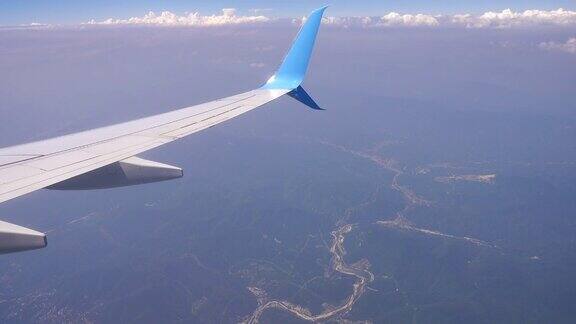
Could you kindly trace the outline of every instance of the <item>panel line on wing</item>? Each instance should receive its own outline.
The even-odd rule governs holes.
[[[6,167],[23,162],[30,160],[32,160],[36,158],[41,157],[41,155],[26,155],[20,154],[18,155],[0,155],[0,170]]]

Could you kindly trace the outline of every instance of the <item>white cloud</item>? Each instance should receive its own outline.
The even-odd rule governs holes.
[[[568,39],[565,43],[561,43],[550,41],[552,42],[544,42],[539,44],[539,48],[543,49],[544,50],[561,51],[573,54],[576,54],[576,37],[575,37]]]
[[[379,17],[326,17],[322,20],[324,24],[346,27],[356,26],[367,27],[434,27],[438,26],[451,27],[482,28],[504,28],[538,26],[571,26],[576,25],[576,11],[572,11],[561,9],[547,11],[543,10],[528,10],[521,12],[515,12],[510,9],[506,9],[499,12],[488,12],[478,15],[466,14],[444,15],[412,14],[402,14],[395,12],[391,12]],[[294,21],[299,23],[306,18]]]
[[[413,14],[401,14],[394,12],[390,12],[380,18],[380,21],[376,23],[385,26],[406,26],[411,27],[426,26],[431,27],[440,25],[437,19],[431,15],[419,14],[411,15]]]
[[[234,8],[223,8],[222,10],[223,16],[230,17],[234,17],[236,12],[236,9]]]
[[[324,17],[321,22],[326,25],[331,25],[343,27],[360,26],[366,26],[371,25],[372,17]],[[294,20],[294,22],[300,24],[306,21],[306,17],[303,17],[302,20]]]
[[[270,19],[264,16],[237,16],[235,8],[224,8],[221,15],[202,16],[198,12],[190,13],[180,16],[168,11],[164,11],[158,14],[151,11],[142,17],[133,17],[126,19],[116,19],[112,18],[102,21],[91,20],[86,24],[95,25],[149,25],[172,26],[214,26],[238,24],[256,23],[269,21]]]
[[[391,12],[381,17],[362,16],[350,17],[339,17],[327,16],[322,19],[322,23],[326,25],[330,25],[348,28],[349,27],[407,27],[436,26],[439,24],[435,17],[429,15],[419,14],[411,15],[413,14],[399,14],[395,12]],[[293,23],[301,25],[306,21],[307,17],[304,17],[292,20]]]
[[[563,25],[572,25],[576,24],[576,11],[565,10],[561,9],[547,11],[543,10],[528,10],[521,12],[515,12],[510,9],[506,9],[499,12],[486,12],[479,16],[473,16],[469,14],[456,15],[452,16],[452,23],[464,25],[469,28],[483,28],[487,27],[498,28],[505,28],[521,26]]]
[[[323,24],[338,26],[346,28],[351,27],[414,27],[427,28],[431,27],[504,28],[538,26],[576,26],[576,11],[562,9],[552,10],[529,10],[516,12],[510,9],[506,9],[499,12],[490,11],[478,15],[468,14],[442,15],[417,14],[390,12],[381,16],[349,17],[323,17]],[[86,24],[103,25],[139,25],[184,26],[214,26],[236,24],[245,24],[271,21],[272,19],[261,14],[271,9],[250,9],[251,14],[247,16],[238,15],[234,8],[224,8],[221,15],[202,16],[197,12],[180,15],[165,11],[158,14],[151,12],[141,17],[135,17],[124,19],[111,18],[103,21],[92,20]],[[305,21],[306,17],[292,19],[295,24],[301,24]]]

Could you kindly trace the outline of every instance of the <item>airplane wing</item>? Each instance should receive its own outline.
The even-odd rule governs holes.
[[[43,188],[62,190],[106,188],[166,180],[181,177],[183,172],[180,168],[135,157],[140,153],[213,126],[238,116],[272,101],[286,94],[314,109],[320,109],[300,85],[305,75],[325,7],[312,12],[301,29],[280,67],[264,86],[254,90],[206,103],[128,122],[36,142],[0,149],[0,203]],[[47,243],[45,234],[16,225],[0,221],[0,253],[5,253],[45,247]]]

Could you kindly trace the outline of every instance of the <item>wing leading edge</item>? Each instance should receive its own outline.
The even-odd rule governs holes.
[[[131,158],[140,153],[221,123],[264,105],[286,94],[315,109],[320,109],[307,94],[303,98],[301,84],[304,78],[325,7],[311,13],[299,32],[283,62],[272,78],[261,88],[218,100],[157,115],[115,125],[31,143],[0,149],[0,203],[43,188],[63,188],[57,184],[65,181],[68,185],[71,179],[81,181],[96,170],[123,169],[128,163],[132,168],[132,175],[139,175],[145,170],[155,170],[156,173],[163,172],[158,163],[146,161],[145,165],[149,169],[142,169],[139,163],[134,167]],[[12,224],[0,221],[0,253],[6,253],[41,248],[47,245],[45,234]],[[147,181],[127,181],[125,172],[121,170],[123,183],[143,183]],[[121,163],[119,168],[110,167],[116,163]],[[170,168],[174,173],[174,167],[163,165]],[[142,177],[149,179],[149,174]]]

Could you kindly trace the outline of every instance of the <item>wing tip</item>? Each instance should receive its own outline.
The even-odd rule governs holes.
[[[301,84],[305,76],[313,50],[318,31],[320,27],[323,15],[328,6],[323,6],[311,12],[297,35],[278,70],[266,83],[262,88],[267,89],[283,89],[294,90]]]

